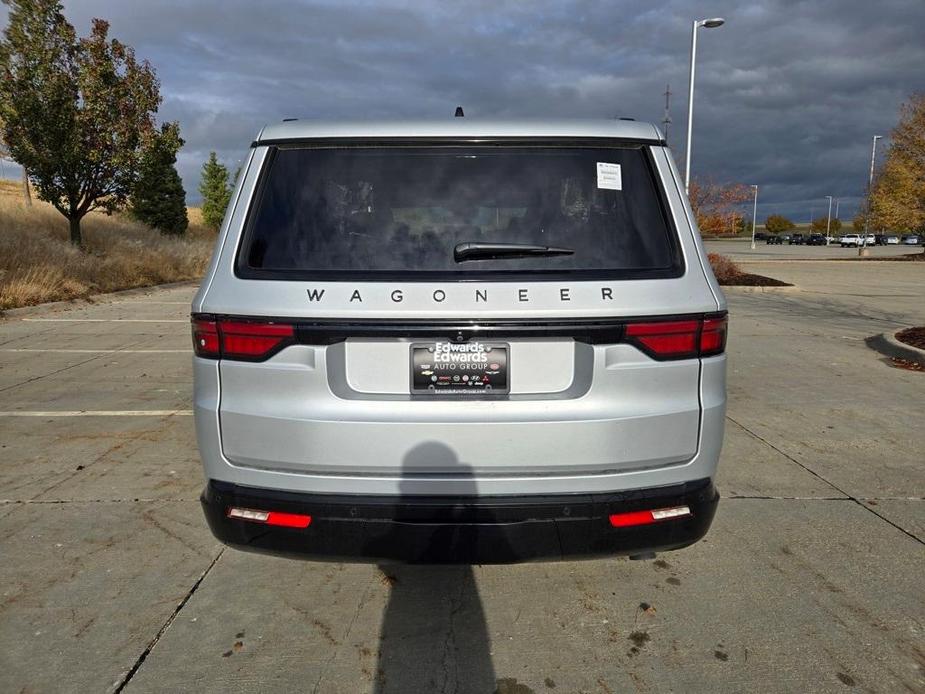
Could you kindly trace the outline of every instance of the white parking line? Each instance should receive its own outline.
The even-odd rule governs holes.
[[[189,323],[189,319],[104,319],[82,318],[22,318],[21,321],[34,322],[92,322],[96,323],[103,322],[119,322],[142,323]]]
[[[133,410],[127,411],[81,410],[79,411],[0,411],[0,417],[65,417],[112,416],[192,416],[193,410]]]
[[[64,353],[85,354],[108,353],[131,354],[149,354],[172,353],[192,353],[192,349],[54,349],[50,348],[46,349],[34,348],[0,348],[0,352],[9,353]]]
[[[114,304],[125,305],[175,305],[190,306],[191,302],[189,301],[158,301],[136,300],[125,300],[123,301],[115,301],[110,303]]]

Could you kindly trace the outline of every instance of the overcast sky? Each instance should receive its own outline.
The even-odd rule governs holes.
[[[842,197],[842,219],[853,215],[866,182],[872,134],[889,135],[901,102],[913,91],[925,91],[925,0],[716,1],[664,0],[583,2],[568,0],[418,2],[337,0],[331,2],[227,0],[64,0],[65,15],[84,36],[94,15],[111,21],[112,35],[130,44],[156,68],[162,87],[161,120],[179,120],[186,143],[178,161],[190,201],[196,201],[200,165],[212,149],[232,168],[244,157],[250,141],[263,124],[286,118],[354,118],[451,117],[455,106],[462,103],[468,117],[631,117],[656,122],[663,120],[665,86],[670,82],[672,94],[669,142],[683,165],[691,19],[725,16],[726,26],[699,32],[692,171],[718,180],[760,184],[759,217],[778,211],[805,222],[811,210],[824,215],[825,194]]]

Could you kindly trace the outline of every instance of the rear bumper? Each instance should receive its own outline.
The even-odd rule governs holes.
[[[244,550],[317,560],[443,564],[486,564],[587,558],[672,550],[691,545],[707,534],[720,497],[709,478],[672,486],[601,494],[575,494],[552,496],[443,497],[339,495],[290,492],[242,486],[214,480],[209,481],[200,500],[213,535],[226,544]],[[277,527],[226,517],[230,506],[312,515],[311,525],[304,529]],[[609,514],[679,506],[689,506],[692,516],[625,528],[611,528]]]

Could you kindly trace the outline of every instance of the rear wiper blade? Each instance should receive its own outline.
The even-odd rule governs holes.
[[[499,243],[465,242],[456,245],[454,249],[454,260],[458,263],[472,260],[495,259],[571,255],[575,253],[574,249],[539,245],[512,243]]]

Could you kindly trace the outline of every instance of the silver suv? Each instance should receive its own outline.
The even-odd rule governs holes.
[[[629,554],[640,557],[693,544],[708,531],[719,499],[713,483],[724,430],[726,303],[708,264],[675,164],[657,128],[636,121],[481,122],[460,118],[436,122],[373,124],[287,122],[265,128],[254,142],[223,223],[210,269],[192,305],[197,434],[207,482],[201,503],[216,537],[242,549],[322,559],[440,563],[487,563]]]

